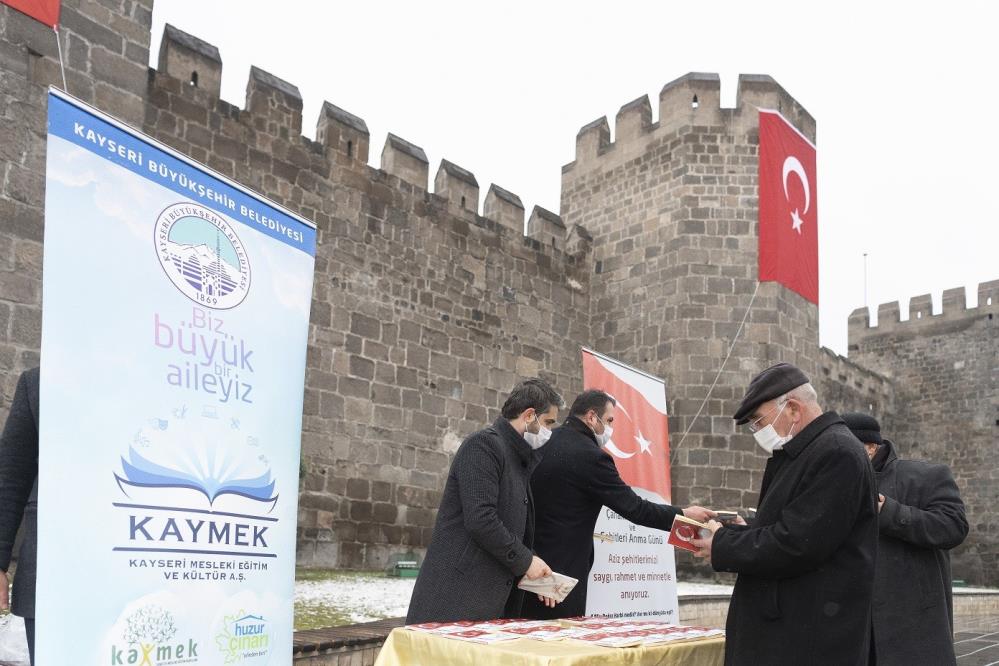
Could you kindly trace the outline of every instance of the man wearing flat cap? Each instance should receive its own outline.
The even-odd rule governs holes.
[[[724,526],[710,520],[711,535],[693,542],[715,570],[738,574],[727,615],[725,665],[813,665],[860,666],[868,663],[871,631],[871,607],[877,546],[877,509],[873,471],[862,446],[835,412],[823,412],[807,376],[795,366],[781,362],[754,377],[733,420],[747,427],[768,457],[756,517],[750,524]]]
[[[922,663],[938,665],[956,664],[953,642],[953,611],[949,550],[961,544],[967,535],[969,527],[957,485],[947,465],[900,459],[892,442],[882,437],[880,425],[874,417],[861,413],[846,413],[842,418],[856,437],[863,443],[872,462],[879,494],[879,542],[873,606],[873,640],[878,666],[909,666]]]

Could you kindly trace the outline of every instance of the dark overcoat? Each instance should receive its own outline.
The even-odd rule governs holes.
[[[898,459],[893,443],[885,440],[874,459],[878,490],[886,499],[879,515],[880,534],[873,609],[874,637],[878,666],[910,666],[923,663],[943,666],[956,663],[953,641],[952,585],[949,550],[961,544],[967,535],[969,527],[957,485],[950,471],[945,465]]]
[[[519,614],[524,595],[515,585],[529,568],[534,555],[529,544],[534,519],[529,479],[539,457],[507,420],[500,417],[491,426],[466,437],[456,453],[449,472],[437,516],[432,538],[414,588],[407,617],[407,624],[464,620],[484,620]]]
[[[681,511],[673,506],[653,503],[638,496],[621,478],[611,456],[599,447],[591,429],[578,418],[570,416],[562,426],[554,430],[551,438],[541,450],[543,457],[531,479],[537,515],[534,547],[536,552],[554,571],[577,578],[579,582],[562,603],[551,609],[540,603],[535,595],[529,595],[524,602],[524,617],[543,619],[572,617],[583,615],[586,609],[587,582],[594,557],[593,533],[601,507],[606,506],[633,523],[663,530],[670,530],[675,515]]]
[[[11,611],[16,615],[28,618],[35,618],[35,591],[37,560],[37,484],[38,462],[39,368],[26,371],[20,376],[0,440],[0,570],[6,571],[11,561],[17,531],[23,520],[21,547],[18,552],[17,565],[12,587]]]
[[[712,546],[712,566],[718,571],[738,573],[726,623],[726,665],[857,666],[867,664],[870,646],[871,614],[878,533],[876,493],[873,471],[864,448],[835,412],[828,412],[813,420],[767,462],[756,518],[751,526],[723,527],[716,532]]]

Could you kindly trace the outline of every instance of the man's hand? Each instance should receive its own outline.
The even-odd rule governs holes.
[[[553,574],[551,568],[540,558],[535,555],[532,559],[531,565],[525,574],[525,577],[532,580]]]
[[[688,518],[702,522],[706,522],[710,519],[715,518],[717,514],[713,511],[699,506],[691,506],[682,510],[683,515]]]
[[[879,514],[882,509],[886,499],[884,495],[879,493],[878,498],[878,510]]]
[[[691,544],[695,546],[698,550],[694,553],[695,557],[706,559],[710,562],[711,556],[711,551],[714,535],[723,525],[715,520],[711,520],[706,524],[711,533],[708,537],[702,538],[692,539]]]
[[[554,608],[557,603],[558,603],[555,599],[543,596],[539,594],[538,597],[539,601],[549,608]]]
[[[9,584],[8,573],[0,571],[0,611],[5,611],[9,610]]]

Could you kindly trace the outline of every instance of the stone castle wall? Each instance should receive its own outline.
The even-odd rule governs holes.
[[[901,322],[899,302],[878,305],[878,325],[871,328],[867,309],[858,309],[849,317],[849,358],[886,376],[895,386],[895,409],[891,427],[882,430],[897,446],[901,456],[949,464],[961,490],[971,529],[967,541],[952,553],[954,576],[979,584],[999,585],[999,432],[999,280],[978,285],[978,307],[966,309],[965,288],[945,290],[940,314],[932,315],[930,294],[910,298],[908,320]]]
[[[732,507],[755,506],[764,460],[748,433],[736,432],[730,417],[751,375],[771,363],[787,359],[804,367],[831,408],[869,408],[893,427],[910,404],[888,345],[861,344],[847,360],[818,347],[817,307],[775,283],[756,283],[758,107],[776,108],[814,140],[816,122],[776,82],[765,76],[740,76],[737,107],[721,109],[718,76],[692,73],[667,85],[660,94],[656,120],[647,96],[625,105],[617,115],[613,143],[608,122],[602,118],[579,131],[575,161],[563,167],[561,216],[535,206],[528,217],[520,197],[493,183],[483,197],[473,172],[443,159],[429,188],[430,165],[421,147],[389,133],[377,168],[369,166],[370,136],[363,119],[327,101],[320,112],[313,138],[303,136],[302,99],[294,84],[253,67],[243,109],[219,99],[223,55],[212,45],[168,25],[155,70],[148,67],[152,0],[65,0],[61,29],[69,92],[317,223],[318,243],[305,394],[298,559],[305,566],[380,568],[408,549],[418,552],[427,544],[450,458],[463,437],[495,417],[506,391],[522,376],[549,378],[570,400],[581,387],[579,346],[589,346],[667,379],[675,502]],[[40,333],[46,86],[62,84],[53,32],[0,4],[0,418],[5,416],[19,371],[37,364]],[[691,425],[751,301],[754,305],[703,415]],[[940,360],[967,352],[958,335],[938,344]],[[906,359],[906,381],[926,370]],[[975,473],[970,448],[962,479]],[[974,511],[988,511],[985,490]],[[975,514],[984,529],[995,524]]]

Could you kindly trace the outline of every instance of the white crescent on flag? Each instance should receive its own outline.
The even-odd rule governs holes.
[[[788,189],[788,176],[792,173],[797,174],[801,182],[804,189],[805,199],[804,209],[802,214],[806,214],[810,208],[811,198],[810,187],[806,171],[804,167],[797,157],[792,155],[786,158],[783,165],[783,185],[786,200],[789,196]]]

